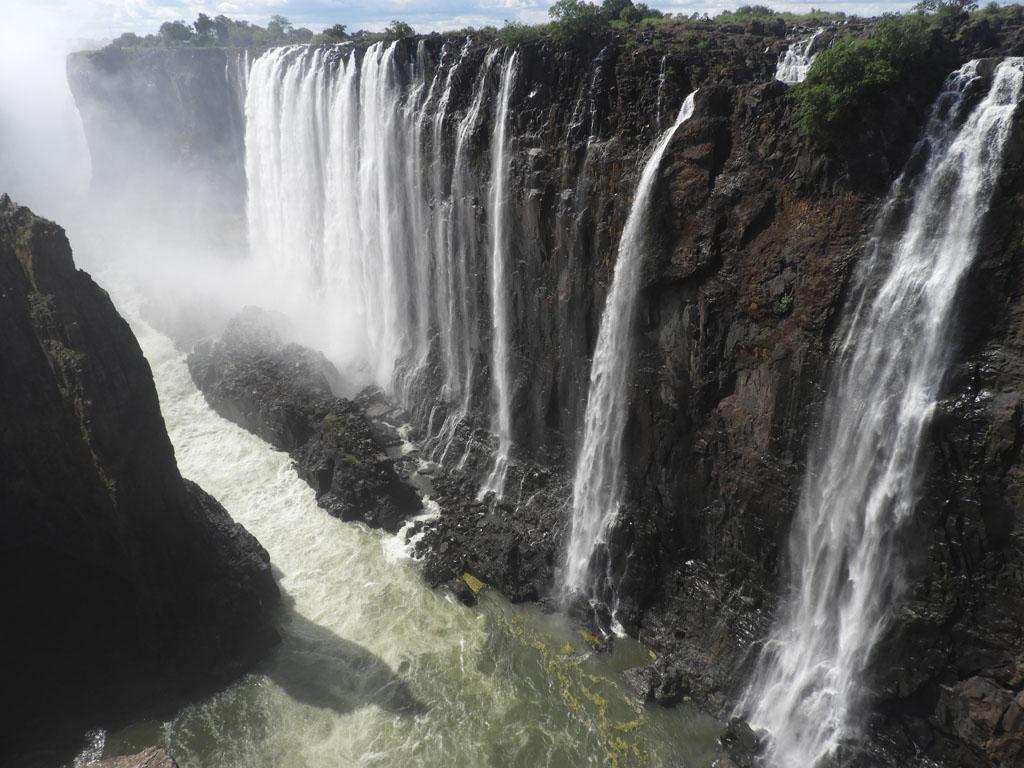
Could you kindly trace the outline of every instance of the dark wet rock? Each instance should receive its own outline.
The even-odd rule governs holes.
[[[534,492],[525,482],[523,502],[519,505],[494,499],[493,494],[481,501],[475,501],[477,486],[474,480],[456,472],[444,472],[434,479],[435,500],[441,508],[441,515],[419,523],[412,532],[423,531],[416,545],[416,553],[423,559],[425,579],[433,586],[454,584],[456,596],[468,598],[462,585],[464,574],[469,574],[483,583],[492,586],[514,601],[537,601],[549,597],[561,556],[565,524],[560,493],[564,493],[565,487],[552,482],[550,477],[535,473],[535,481],[545,484]]]
[[[89,764],[94,768],[178,768],[178,764],[174,760],[164,749],[153,747],[133,755],[108,758]]]
[[[398,475],[378,432],[358,403],[334,395],[341,382],[335,367],[321,354],[283,339],[280,317],[250,307],[232,320],[219,340],[200,343],[188,357],[189,370],[213,410],[293,456],[297,472],[316,492],[318,503],[331,514],[345,521],[356,520],[395,533],[407,518],[419,512],[421,507],[416,491]]]
[[[758,764],[757,758],[764,750],[764,736],[755,732],[746,721],[738,718],[732,718],[728,723],[724,733],[720,738],[720,742],[726,751],[728,756],[737,768],[755,768]]]
[[[622,674],[628,686],[641,701],[667,706],[678,704],[689,694],[689,688],[681,672],[669,660],[660,658],[650,665],[627,670]]]
[[[279,598],[266,551],[210,496],[180,476],[162,418],[150,368],[126,322],[117,313],[106,293],[75,266],[63,230],[0,196],[0,468],[0,589],[5,615],[0,654],[6,661],[0,710],[0,765],[53,765],[68,757],[86,728],[121,724],[128,718],[165,714],[184,699],[204,693],[252,667],[279,640],[271,613]]]

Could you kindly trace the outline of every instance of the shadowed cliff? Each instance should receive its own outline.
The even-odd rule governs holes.
[[[223,683],[251,666],[278,641],[271,614],[279,599],[266,552],[214,499],[179,474],[161,414],[151,372],[127,323],[118,315],[106,293],[74,265],[64,231],[4,197],[0,197],[0,326],[0,425],[0,591],[6,611],[0,653],[3,660],[0,765],[52,765],[73,750],[84,729],[150,713],[165,713],[178,702]]]

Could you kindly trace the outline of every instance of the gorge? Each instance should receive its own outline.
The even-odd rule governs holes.
[[[214,520],[226,511],[266,548],[282,603],[264,640],[173,701],[35,722],[94,731],[77,764],[161,745],[183,766],[461,765],[790,766],[1024,766],[1024,551],[1021,536],[1024,306],[1021,302],[1024,18],[977,11],[948,24],[908,13],[907,27],[927,24],[917,60],[903,39],[897,73],[833,120],[814,123],[809,95],[831,99],[816,63],[883,47],[899,21],[671,20],[574,36],[473,31],[332,44],[235,47],[109,47],[70,55],[66,70],[93,161],[92,182],[82,221],[68,224],[78,259],[110,293],[152,368],[173,498],[197,482]],[[30,325],[46,317],[47,302],[28,298],[16,307]],[[30,274],[20,237],[12,228],[3,245]],[[89,399],[60,383],[71,414]],[[109,342],[122,354],[136,343],[129,333]]]

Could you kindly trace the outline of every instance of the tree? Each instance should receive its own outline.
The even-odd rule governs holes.
[[[949,64],[942,55],[941,46],[936,40],[937,20],[922,14],[884,16],[879,22],[869,38],[840,38],[818,55],[804,82],[795,89],[798,125],[821,147],[836,149],[854,144],[857,127],[880,117],[877,112],[887,93],[900,93],[909,83],[936,82],[947,72]]]
[[[601,8],[585,0],[558,0],[549,8],[549,14],[557,26],[559,32],[570,37],[578,37],[591,35],[605,29],[608,24],[608,18]]]
[[[660,18],[665,15],[659,10],[651,8],[644,3],[631,4],[622,11],[619,18],[624,21],[631,24],[637,23],[646,18]]]
[[[389,39],[399,39],[415,35],[414,29],[406,22],[398,20],[394,20],[384,29],[385,36]]]
[[[112,41],[112,45],[119,48],[126,48],[137,47],[143,44],[143,39],[135,33],[127,32],[121,35]]]
[[[344,40],[348,38],[347,29],[346,25],[342,24],[334,24],[334,25],[323,30],[322,34],[329,37],[339,40]]]
[[[602,8],[607,17],[613,20],[623,18],[622,13],[633,6],[632,0],[603,0]]]
[[[212,39],[216,30],[216,24],[206,13],[200,13],[193,24],[193,27],[197,36],[202,39]]]
[[[219,43],[223,44],[228,42],[230,38],[230,29],[234,22],[226,16],[222,14],[217,16],[213,20],[217,39]]]
[[[286,17],[276,14],[271,16],[270,20],[267,26],[267,31],[273,39],[277,40],[285,37],[292,30],[292,24]]]
[[[192,28],[181,21],[165,22],[159,27],[159,35],[164,44],[173,45],[190,41],[193,36]]]
[[[914,6],[913,10],[918,13],[959,15],[973,11],[978,8],[978,3],[974,0],[921,0]]]

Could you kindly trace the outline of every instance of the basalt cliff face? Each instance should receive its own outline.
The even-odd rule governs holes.
[[[874,105],[849,153],[821,154],[797,131],[791,90],[771,77],[783,40],[759,30],[716,27],[683,35],[650,33],[571,44],[550,42],[524,44],[510,104],[512,213],[511,339],[514,464],[505,501],[473,500],[489,465],[489,325],[481,321],[474,346],[475,392],[452,454],[466,459],[434,483],[443,511],[420,542],[432,583],[456,583],[466,570],[517,599],[549,600],[565,548],[567,501],[586,398],[589,369],[618,243],[646,151],[672,120],[686,94],[699,87],[693,116],[674,135],[656,181],[653,247],[645,262],[627,430],[626,499],[610,548],[610,566],[622,580],[620,619],[661,657],[655,667],[633,677],[644,695],[664,702],[688,695],[719,715],[731,711],[784,592],[786,539],[798,500],[808,441],[817,423],[853,271],[860,261],[881,200],[898,173],[914,166],[914,146],[942,80],[921,82]],[[959,299],[953,373],[942,384],[942,405],[927,434],[924,494],[903,545],[912,595],[877,654],[872,704],[875,751],[842,754],[842,765],[904,765],[917,754],[954,766],[1020,765],[1024,644],[1021,440],[1024,373],[1020,262],[1024,137],[1017,125],[983,234],[981,251]],[[1020,54],[1019,29],[948,41],[949,71],[970,58]],[[453,88],[449,132],[473,99],[474,77],[489,51],[486,43],[473,43]],[[71,59],[76,99],[98,99],[114,112],[127,108],[93,89],[97,54]],[[433,411],[447,407],[427,378],[408,407],[426,434]],[[485,116],[471,136],[473,167],[485,173],[493,118]],[[442,66],[465,41],[434,36],[421,41],[435,66]],[[159,53],[125,53],[105,75],[124,81]],[[401,41],[403,61],[414,61],[417,40]],[[481,282],[471,299],[483,308],[490,301]],[[189,67],[168,53],[162,66]],[[215,77],[202,87],[222,88]]]
[[[76,269],[63,230],[0,196],[0,370],[4,383],[0,397],[0,503],[3,534],[0,546],[0,588],[6,611],[0,648],[5,662],[0,765],[49,766],[68,758],[86,728],[113,725],[141,715],[160,715],[187,696],[201,694],[247,670],[278,641],[271,614],[279,599],[266,552],[210,495],[180,476],[161,415],[151,372],[127,323],[118,315],[106,293],[85,273]]]

